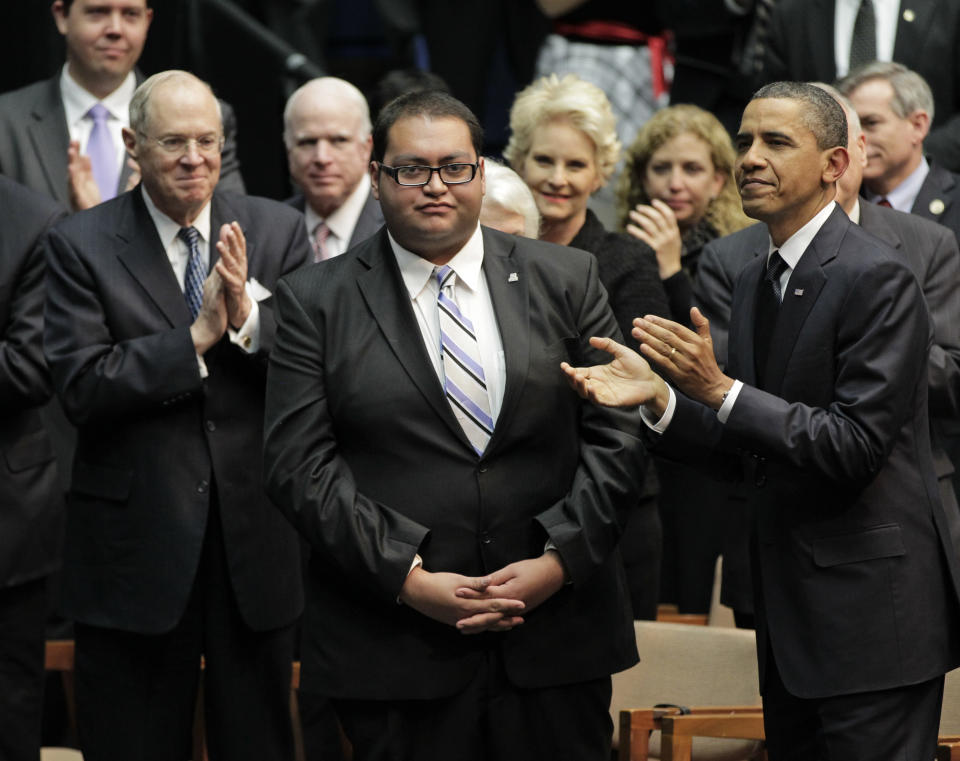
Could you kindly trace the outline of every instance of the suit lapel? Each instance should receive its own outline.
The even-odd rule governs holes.
[[[901,10],[897,22],[893,59],[912,69],[917,69],[917,64],[925,49],[924,41],[932,32],[932,27],[938,17],[936,8],[937,0],[911,0],[901,5]],[[912,20],[907,21],[903,14],[909,13]]]
[[[69,133],[59,87],[59,74],[48,82],[48,86],[32,108],[33,123],[29,125],[28,131],[48,184],[51,195],[63,204],[69,205],[69,198],[67,192],[67,153],[69,145]]]
[[[528,372],[530,360],[529,299],[529,284],[521,259],[515,255],[515,245],[505,246],[486,230],[482,227],[484,244],[483,268],[497,321],[504,353],[506,377],[503,399],[492,438],[487,447],[487,453],[505,436],[506,424],[510,419],[520,397]]]
[[[212,271],[219,258],[219,252],[215,246],[220,237],[220,230],[221,226],[235,221],[239,222],[246,241],[246,255],[248,263],[248,280],[252,272],[257,271],[255,265],[257,253],[256,242],[251,235],[249,230],[244,226],[243,215],[238,213],[224,196],[215,192],[211,201],[211,219],[209,249],[209,271]]]
[[[741,380],[749,385],[757,385],[755,362],[754,330],[756,309],[756,297],[759,282],[766,265],[767,243],[755,248],[753,260],[746,264],[735,286],[731,310],[731,323],[728,350],[731,354],[731,368]]]
[[[140,186],[121,197],[120,216],[116,234],[119,241],[117,257],[143,289],[149,299],[155,303],[171,327],[191,324],[191,317],[181,288],[141,196]]]
[[[451,410],[422,340],[419,327],[385,230],[358,253],[358,259],[369,268],[358,277],[358,285],[368,308],[391,349],[408,375],[435,412],[470,451],[474,450]]]
[[[835,257],[848,225],[852,224],[842,209],[838,205],[809,245],[792,273],[785,290],[771,345],[765,376],[767,380],[766,390],[776,394],[780,391],[789,361],[798,337],[826,281],[822,266]]]
[[[932,164],[928,174],[914,202],[911,212],[928,219],[938,222],[951,204],[951,199],[949,191],[953,188],[955,182],[951,174],[937,165]]]

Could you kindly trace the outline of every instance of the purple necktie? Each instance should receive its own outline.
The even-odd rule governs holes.
[[[91,161],[93,177],[100,191],[101,200],[107,200],[115,197],[118,183],[117,157],[115,148],[108,126],[109,110],[100,103],[96,103],[88,112],[87,116],[94,122],[87,145],[87,154]]]

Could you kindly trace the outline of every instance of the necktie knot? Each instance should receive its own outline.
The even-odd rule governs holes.
[[[434,268],[435,276],[439,287],[442,291],[446,287],[452,287],[455,274],[451,267],[448,265],[442,265],[444,266]]]
[[[89,109],[87,113],[88,117],[98,124],[103,124],[110,118],[110,112],[103,104],[98,102]]]
[[[178,237],[185,242],[192,253],[193,247],[198,245],[200,237],[199,231],[193,226],[179,228]]]
[[[777,250],[771,254],[767,264],[765,278],[770,284],[778,302],[782,301],[781,277],[786,270],[788,266]]]

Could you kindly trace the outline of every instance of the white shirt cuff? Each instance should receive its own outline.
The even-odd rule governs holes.
[[[641,416],[647,426],[657,433],[664,433],[671,423],[676,407],[676,395],[672,387],[668,385],[669,399],[665,411],[659,419],[655,419],[653,414],[644,406],[640,406],[640,410]]]
[[[238,346],[247,353],[254,354],[259,350],[260,338],[260,326],[258,302],[254,294],[249,280],[244,287],[251,300],[251,308],[247,318],[243,325],[237,330],[228,327],[228,333],[230,341]]]
[[[205,363],[205,361],[201,355],[197,354],[198,367],[200,374],[201,379],[205,379],[209,376],[209,372]]]
[[[726,423],[744,383],[736,379],[727,395],[717,413],[717,418],[720,423]]]

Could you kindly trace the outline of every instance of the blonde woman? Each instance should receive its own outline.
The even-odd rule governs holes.
[[[669,315],[666,298],[652,250],[645,244],[625,234],[607,231],[587,205],[589,197],[606,183],[613,172],[621,151],[616,132],[616,122],[607,98],[600,89],[574,75],[550,75],[536,81],[518,94],[511,109],[510,120],[511,135],[503,156],[530,188],[542,218],[540,239],[585,250],[597,257],[599,275],[625,340],[636,348],[630,333],[633,318],[645,314]]]
[[[660,110],[639,131],[627,152],[625,168],[620,178],[617,194],[618,216],[625,231],[655,250],[659,273],[665,287],[674,319],[689,325],[689,311],[692,304],[692,281],[696,276],[697,259],[703,246],[710,240],[732,233],[751,223],[743,212],[733,176],[734,151],[729,135],[716,117],[695,105],[677,105]]]

